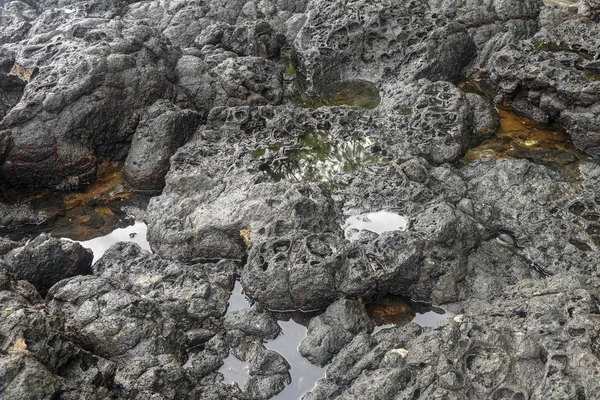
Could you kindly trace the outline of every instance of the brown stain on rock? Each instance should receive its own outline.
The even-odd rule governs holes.
[[[22,81],[26,83],[30,82],[35,72],[36,68],[27,68],[17,63],[15,63],[9,73],[9,75],[14,76],[18,78]]]

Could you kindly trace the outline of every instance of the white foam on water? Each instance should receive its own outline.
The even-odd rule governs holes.
[[[357,239],[360,231],[365,230],[379,234],[390,231],[406,231],[408,224],[408,219],[404,216],[391,212],[382,210],[382,211],[367,213],[348,217],[342,226],[346,239],[352,241]]]

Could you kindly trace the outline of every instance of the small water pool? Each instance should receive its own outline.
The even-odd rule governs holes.
[[[307,332],[308,315],[303,324],[286,314],[281,314],[282,319],[278,321],[282,331],[275,340],[269,340],[264,343],[265,347],[282,355],[291,366],[290,373],[292,381],[283,391],[273,398],[280,400],[300,399],[306,393],[312,390],[319,379],[325,377],[325,368],[315,366],[301,356],[298,350],[299,345],[306,336]],[[248,363],[239,360],[231,352],[219,370],[224,377],[224,382],[228,384],[237,383],[242,390],[247,382],[249,377]],[[229,300],[228,313],[250,307],[251,301],[244,295],[241,283],[237,281]]]
[[[91,249],[94,254],[93,264],[107,251],[109,247],[118,242],[133,242],[138,244],[142,248],[148,251],[151,251],[149,243],[147,239],[147,225],[143,222],[136,221],[133,225],[123,228],[117,228],[107,235],[84,241],[78,241],[83,247]]]
[[[390,231],[405,231],[408,226],[408,219],[404,216],[388,211],[384,210],[380,211],[362,214],[348,217],[342,226],[346,239],[353,241],[357,239],[361,231],[365,230],[380,234]]]

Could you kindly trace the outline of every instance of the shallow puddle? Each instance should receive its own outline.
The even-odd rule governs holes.
[[[580,161],[592,159],[587,155],[579,150],[572,144],[569,136],[558,127],[553,125],[540,125],[526,118],[517,115],[509,108],[497,106],[496,110],[500,118],[500,126],[497,133],[488,138],[474,136],[471,140],[471,146],[462,161],[463,165],[484,158],[491,158],[495,159],[504,158],[526,159],[538,164],[546,165],[560,171],[563,175],[576,179],[579,173],[578,166]],[[484,89],[470,82],[465,82],[458,86],[465,91],[481,94]]]
[[[255,158],[260,158],[266,156],[267,152],[272,153],[271,160],[262,165],[261,169],[270,175],[273,180],[278,181],[283,179],[298,182],[324,182],[336,186],[336,182],[340,175],[354,172],[365,168],[374,167],[387,161],[380,153],[371,151],[371,147],[374,143],[372,139],[358,132],[344,140],[337,140],[326,130],[307,128],[303,134],[299,137],[296,143],[278,143],[252,150],[250,154]]]
[[[228,302],[227,313],[240,310],[245,309],[250,307],[252,303],[250,299],[246,296],[244,294],[242,285],[240,281],[236,281],[234,288],[229,298]]]
[[[312,390],[319,379],[324,378],[326,369],[315,366],[302,357],[298,351],[298,347],[306,336],[307,330],[306,326],[314,313],[282,313],[277,315],[282,318],[277,321],[282,330],[276,339],[265,341],[264,346],[281,354],[291,366],[290,373],[292,381],[283,391],[273,398],[281,400],[299,399],[306,393]],[[224,365],[218,370],[225,377],[224,382],[230,384],[237,382],[242,391],[249,377],[248,363],[239,360],[230,352],[229,356],[224,360]],[[229,300],[227,313],[250,307],[251,301],[244,295],[241,283],[237,281]]]
[[[230,384],[237,383],[240,389],[244,390],[246,384],[249,378],[249,363],[240,360],[230,351],[228,356],[223,360],[224,364],[219,368],[218,372],[222,374],[224,378],[223,382],[226,384]],[[229,298],[228,302],[227,313],[248,308],[251,306],[251,302],[249,298],[244,295],[243,288],[240,282],[236,281],[234,288]],[[184,367],[190,365],[194,356],[193,351]]]
[[[575,7],[578,0],[542,0],[545,6],[568,7]]]
[[[231,385],[232,384],[237,383],[240,389],[244,390],[246,384],[249,378],[249,364],[246,362],[240,360],[231,353],[224,359],[224,363],[217,372],[221,373],[224,376],[223,383]],[[192,359],[190,357],[190,362]]]
[[[145,223],[141,222],[135,222],[133,225],[125,228],[119,228],[104,236],[85,241],[78,241],[83,247],[91,249],[94,254],[93,264],[106,252],[111,245],[120,242],[133,242],[138,244],[142,248],[148,251],[151,251],[149,243],[147,239],[147,227]]]
[[[282,331],[275,340],[269,341],[265,344],[266,347],[279,353],[287,360],[291,367],[290,373],[292,381],[283,391],[272,399],[284,400],[300,399],[304,394],[313,390],[318,380],[325,377],[326,368],[317,367],[302,357],[298,351],[298,347],[306,335],[308,329],[291,318],[287,321],[279,321]]]
[[[15,195],[8,199],[8,203],[26,205],[32,212],[40,216],[40,221],[39,225],[24,226],[16,229],[6,230],[2,233],[15,240],[35,236],[43,232],[51,233],[53,236],[67,238],[77,241],[85,241],[111,234],[115,229],[128,227],[133,224],[133,216],[146,208],[149,197],[135,193],[125,186],[121,172],[121,165],[117,163],[105,163],[99,169],[99,178],[92,184],[80,191],[68,192],[55,192],[46,190],[24,196]]]
[[[265,347],[279,353],[287,360],[291,367],[290,372],[292,382],[273,399],[284,400],[300,399],[305,394],[313,390],[318,380],[326,377],[327,366],[322,368],[314,365],[301,356],[298,350],[299,345],[306,336],[308,323],[317,313],[276,313],[282,331],[276,339],[264,342]],[[414,322],[424,327],[432,327],[442,321],[455,315],[442,309],[425,303],[409,301],[399,296],[387,296],[366,305],[368,314],[373,320],[376,326],[373,333],[389,327],[408,324]],[[248,364],[239,360],[230,352],[219,371],[225,378],[224,382],[230,384],[237,382],[239,387],[243,389],[249,377]],[[244,309],[251,305],[251,300],[244,295],[241,284],[237,281],[229,301],[228,312]]]
[[[383,329],[395,326],[407,324],[411,322],[415,323],[423,327],[433,327],[439,322],[455,315],[441,308],[424,303],[410,301],[400,296],[390,296],[367,303],[366,308],[368,313],[376,326],[373,333],[375,333]]]
[[[376,108],[380,104],[381,100],[380,94],[376,85],[368,81],[360,80],[349,80],[334,82],[325,87],[321,95],[314,97],[301,96],[298,100],[299,105],[311,108],[317,108],[325,106],[341,106],[358,107],[368,109]]]
[[[357,239],[361,231],[364,230],[370,231],[379,234],[389,231],[405,231],[408,225],[408,221],[406,217],[400,215],[392,212],[382,210],[377,212],[367,213],[348,217],[342,226],[346,239],[352,241]]]

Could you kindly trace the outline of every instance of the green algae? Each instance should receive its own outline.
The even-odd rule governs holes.
[[[343,81],[335,82],[327,86],[319,96],[298,96],[296,100],[297,105],[312,108],[317,108],[327,106],[341,106],[358,107],[368,109],[374,109],[380,104],[381,100],[378,88],[371,82],[360,80]]]
[[[265,156],[267,153],[267,151],[274,152],[278,152],[282,147],[286,146],[290,146],[294,143],[285,143],[275,142],[277,143],[273,143],[266,145],[257,147],[257,148],[249,151],[250,156],[255,159],[258,159]]]
[[[293,64],[292,59],[290,54],[286,54],[284,53],[281,57],[281,61],[284,67],[285,74],[293,78],[297,75],[296,74],[295,68]]]
[[[572,48],[568,43],[562,42],[538,41],[534,41],[533,44],[536,51],[549,52],[566,52],[575,54],[586,60],[591,60],[595,59],[595,57],[583,51],[579,51]]]

